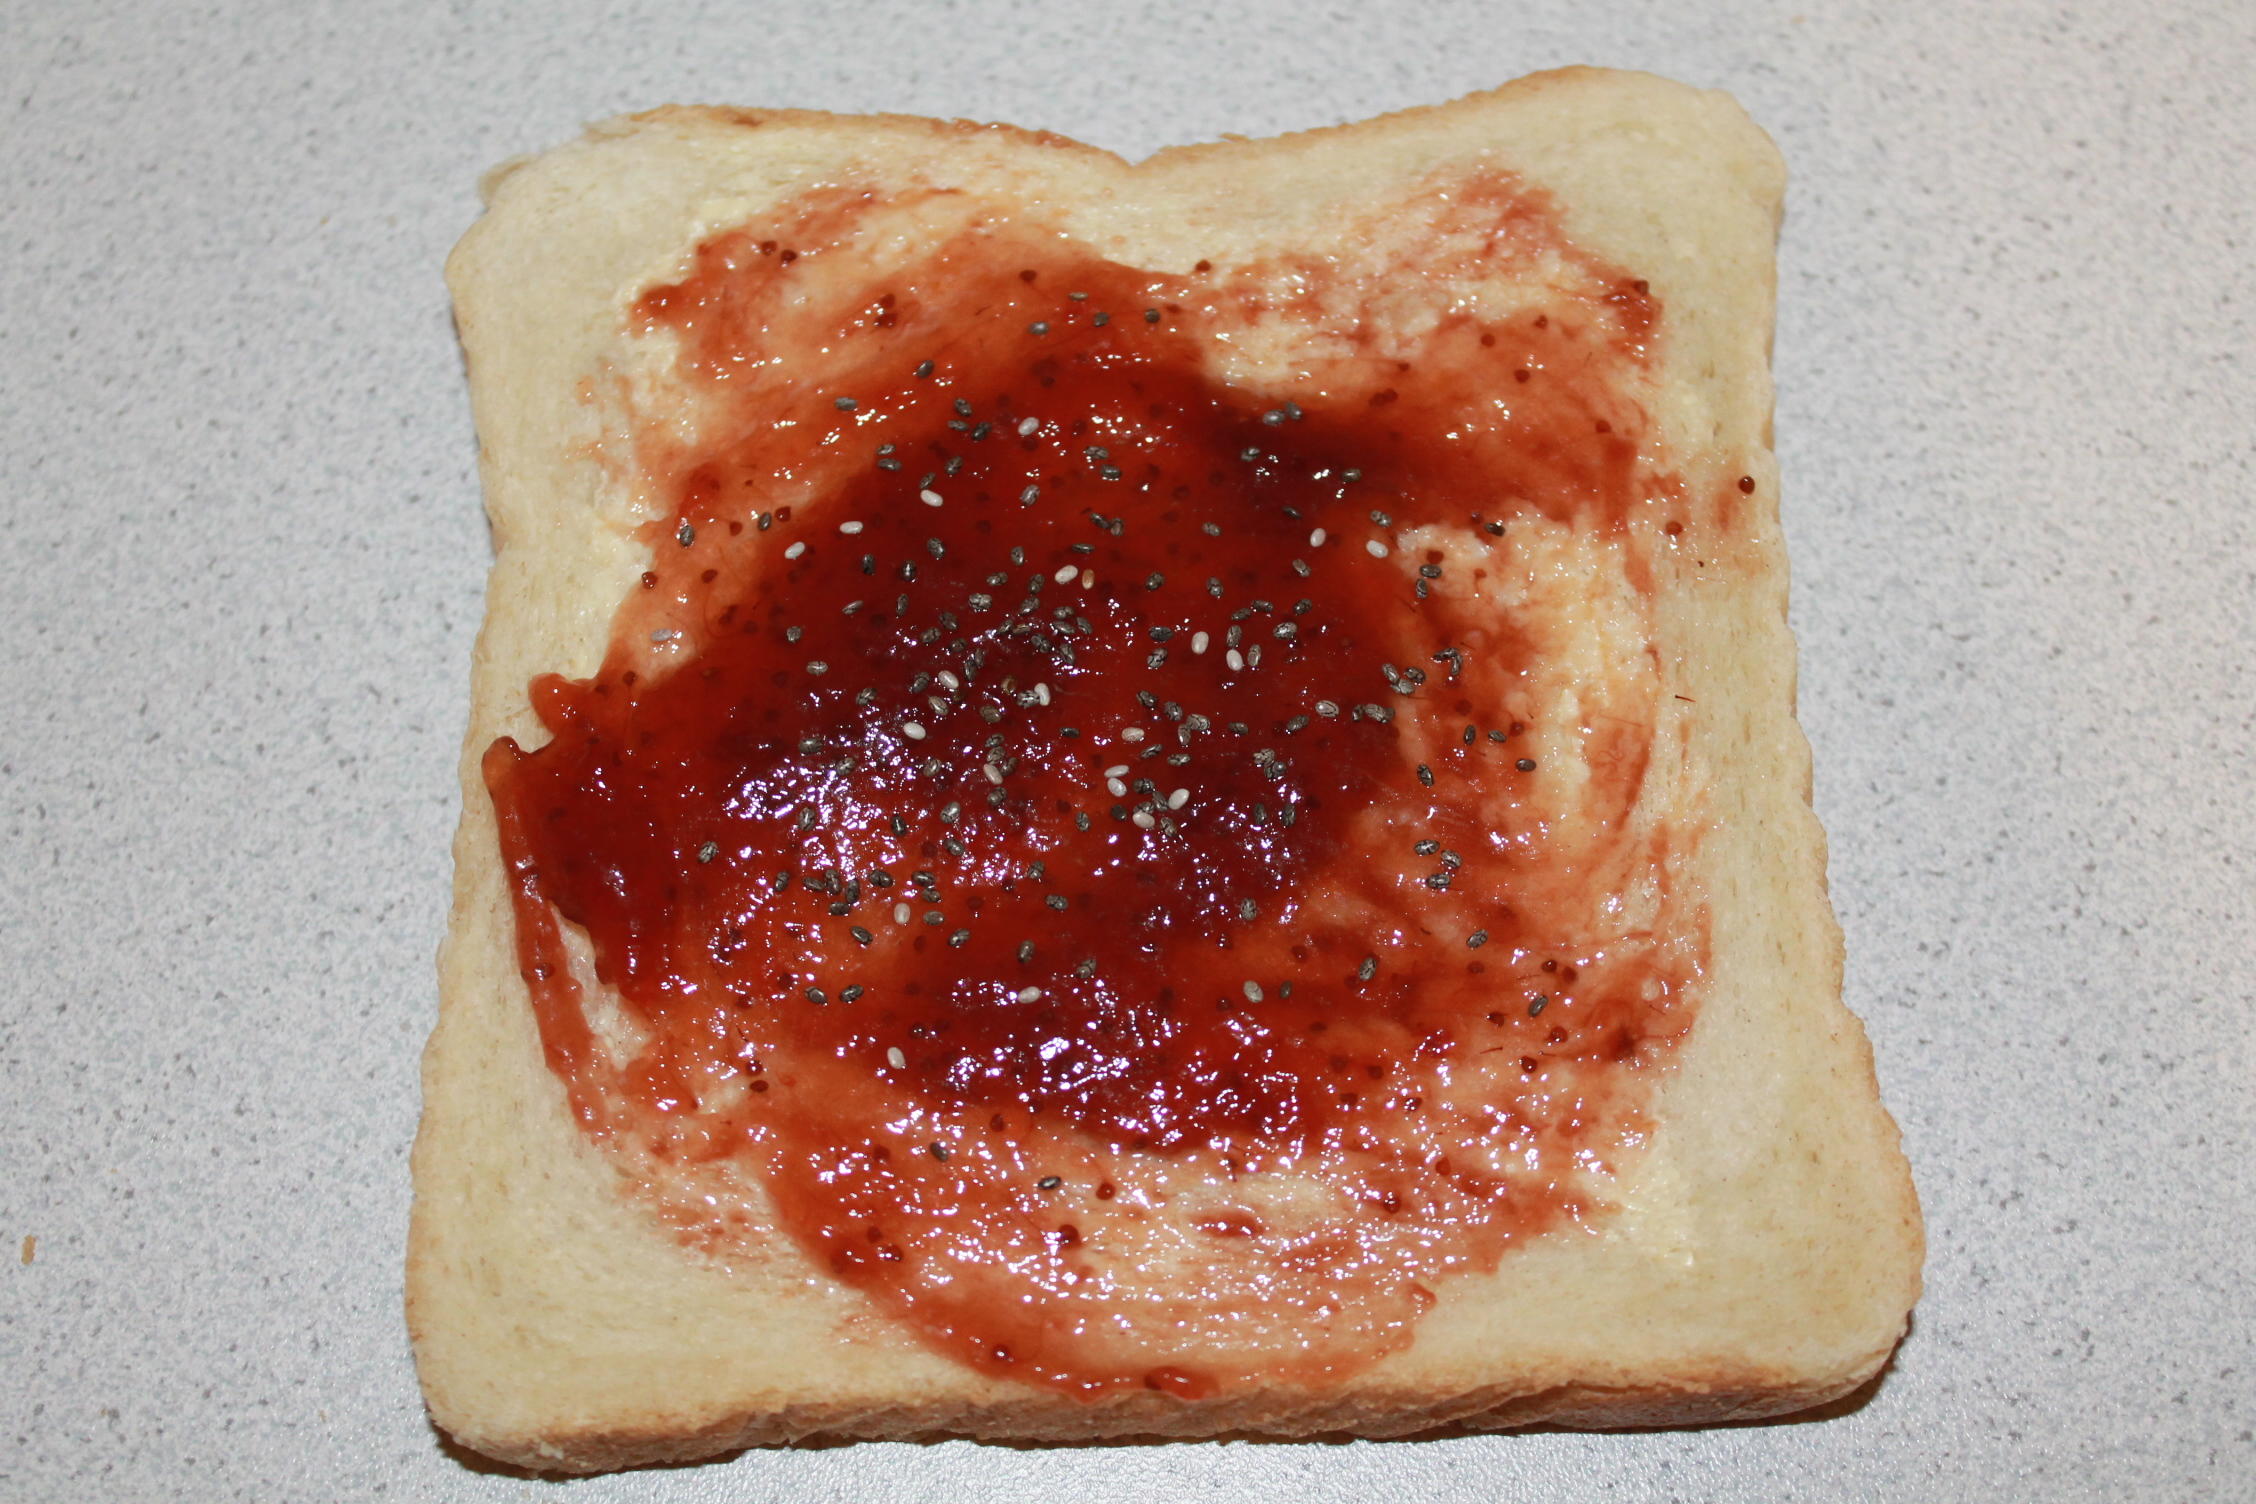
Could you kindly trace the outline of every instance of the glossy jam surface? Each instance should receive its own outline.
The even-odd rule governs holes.
[[[1540,201],[1487,177],[1431,190],[1396,208],[1368,261],[1142,271],[951,194],[903,200],[832,189],[702,246],[686,275],[641,297],[630,341],[653,371],[632,394],[653,556],[594,679],[533,684],[545,745],[498,741],[486,757],[542,1039],[580,1114],[686,1237],[727,1260],[744,1228],[770,1214],[822,1266],[967,1363],[1089,1395],[1136,1384],[1190,1396],[1278,1376],[1320,1382],[1400,1346],[1453,1271],[1494,1269],[1512,1241],[1603,1212],[1608,1168],[1636,1144],[1655,1066],[1688,1021],[1701,924],[1673,891],[1666,807],[1679,758],[1650,646],[1650,578],[1672,502],[1638,396],[1658,309],[1642,286],[1573,252]]]

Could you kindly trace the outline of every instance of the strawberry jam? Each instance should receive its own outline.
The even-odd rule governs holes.
[[[981,1369],[1094,1397],[1133,1385],[1193,1398],[1252,1381],[1323,1382],[1403,1346],[1453,1274],[1494,1270],[1515,1241],[1604,1214],[1611,1167],[1637,1143],[1655,1067],[1688,1022],[1703,923],[1671,883],[1683,749],[1653,646],[1652,581],[1682,530],[1641,399],[1659,309],[1646,287],[1574,250],[1541,199],[1491,175],[1421,192],[1371,222],[1356,258],[1150,271],[962,196],[824,191],[700,246],[685,273],[635,303],[625,346],[650,373],[628,391],[651,557],[594,678],[533,683],[541,745],[498,740],[485,760],[545,1051],[580,1116],[684,1237],[723,1261],[757,1256],[767,1226],[931,1344]]]

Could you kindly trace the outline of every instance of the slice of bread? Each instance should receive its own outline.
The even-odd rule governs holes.
[[[1848,1014],[1794,691],[1767,374],[1782,171],[1773,147],[1728,98],[1633,74],[1568,69],[1446,105],[1325,131],[1172,150],[1137,165],[1055,136],[903,117],[670,108],[595,127],[584,140],[501,170],[447,269],[469,369],[496,555],[476,658],[454,900],[415,1159],[407,1311],[431,1414],[466,1447],[537,1470],[591,1471],[820,1436],[1056,1439],[1705,1423],[1777,1414],[1835,1399],[1876,1374],[1919,1290],[1920,1215],[1859,1024]],[[714,935],[681,928],[676,972],[620,990],[653,923],[695,908],[626,878],[575,890],[565,857],[628,873],[627,845],[678,816],[735,838],[719,793],[652,784],[598,819],[550,737],[614,689],[644,704],[719,655],[735,600],[861,622],[818,572],[945,500],[955,534],[1058,578],[1012,639],[1083,611],[1083,650],[1222,675],[1248,698],[1354,635],[1324,613],[1360,594],[1395,624],[1445,609],[1457,642],[1279,726],[1243,776],[1278,789],[1223,846],[1198,844],[1204,795],[1124,784],[1157,745],[1194,747],[1177,706],[1144,747],[1089,722],[1024,753],[1058,779],[1108,759],[1094,838],[1238,865],[1246,924],[1158,901],[1177,948],[1118,952],[1123,975],[1193,987],[1242,957],[1245,996],[1214,999],[1247,1061],[1183,1053],[1221,1026],[1123,986],[1101,1006],[1154,1032],[1091,1057],[1184,1113],[1169,1130],[1021,1049],[1028,985],[976,1015],[918,989],[965,986],[956,955],[893,899],[1015,914],[1024,882],[910,878],[953,838],[905,839],[897,895],[828,886],[799,930],[893,956],[868,1000],[830,986],[835,951],[715,1001]],[[1097,579],[1102,566],[1168,505],[1259,531],[1303,460],[1330,490],[1272,551],[1281,589],[1186,642],[1145,613],[1162,579]],[[1158,497],[1169,421],[1041,406],[1058,372],[1180,395],[1255,468]],[[985,408],[878,450],[928,381],[964,383],[972,348],[1006,352],[1017,401],[991,438]],[[978,1073],[941,1068],[876,1010],[889,983],[911,1016],[1003,1041]],[[1052,496],[965,495],[937,456],[982,441],[972,466],[1054,464]],[[995,807],[1064,853],[1073,828],[1016,799],[1018,753],[988,752]],[[1021,961],[1093,922],[1065,896],[1010,932]],[[669,826],[684,883],[724,880],[737,849]],[[1341,768],[1385,746],[1401,787],[1362,807]],[[868,743],[899,772],[926,731],[894,712]],[[1321,598],[1294,639],[1284,555]],[[745,697],[738,714],[821,703],[798,684]],[[1095,1028],[1053,979],[1042,1027]],[[940,697],[928,747],[977,748]],[[1184,527],[1165,555],[1195,580],[1206,535]],[[1406,809],[1482,844],[1412,839]],[[1346,914],[1373,927],[1369,958],[1338,949]],[[1051,691],[1005,680],[1032,725]],[[809,666],[850,691],[865,663]],[[1392,1085],[1315,1080],[1351,1064]]]

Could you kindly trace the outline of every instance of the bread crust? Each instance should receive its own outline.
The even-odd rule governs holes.
[[[487,215],[462,239],[447,270],[470,374],[496,558],[476,664],[439,1023],[426,1054],[408,1267],[408,1320],[432,1417],[467,1447],[528,1469],[583,1473],[819,1438],[975,1437],[1030,1441],[1244,1434],[1400,1436],[1433,1430],[1705,1424],[1790,1413],[1854,1391],[1887,1361],[1917,1296],[1923,1244],[1916,1200],[1860,1026],[1839,1003],[1842,962],[1794,700],[1767,368],[1782,168],[1770,143],[1727,98],[1640,75],[1571,68],[1442,105],[1277,138],[1173,148],[1138,164],[1046,132],[909,117],[670,107],[595,126],[582,141],[490,175]],[[1209,246],[1308,235],[1325,208],[1416,172],[1499,158],[1555,198],[1573,240],[1652,281],[1670,311],[1661,427],[1699,475],[1753,478],[1726,548],[1658,602],[1675,692],[1704,706],[1693,747],[1711,788],[1703,861],[1714,927],[1711,991],[1661,1090],[1651,1151],[1624,1173],[1622,1212],[1589,1237],[1539,1239],[1436,1310],[1411,1348],[1323,1389],[1276,1386],[1190,1402],[1141,1390],[1087,1402],[972,1372],[925,1349],[778,1241],[729,1272],[696,1264],[619,1193],[616,1172],[577,1129],[542,1055],[517,965],[480,753],[499,735],[537,735],[524,692],[534,671],[591,672],[623,588],[648,555],[631,537],[640,502],[579,385],[634,292],[711,229],[846,168],[945,174],[988,190],[1091,207],[1086,231],[1156,267]]]

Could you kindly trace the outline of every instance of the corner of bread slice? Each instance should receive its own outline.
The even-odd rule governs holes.
[[[1354,176],[1365,170],[1389,172],[1406,160],[1445,161],[1497,150],[1537,182],[1547,180],[1552,165],[1574,161],[1580,175],[1626,172],[1635,179],[1643,166],[1695,171],[1711,187],[1720,180],[1767,208],[1774,223],[1785,180],[1784,161],[1772,141],[1732,96],[1641,72],[1574,66],[1533,74],[1441,104],[1410,107],[1374,118],[1258,139],[1240,138],[1166,148],[1138,164],[1150,170],[1238,173],[1257,161],[1264,176],[1281,172],[1289,184],[1298,168]],[[1267,190],[1266,182],[1247,178],[1239,186]]]

